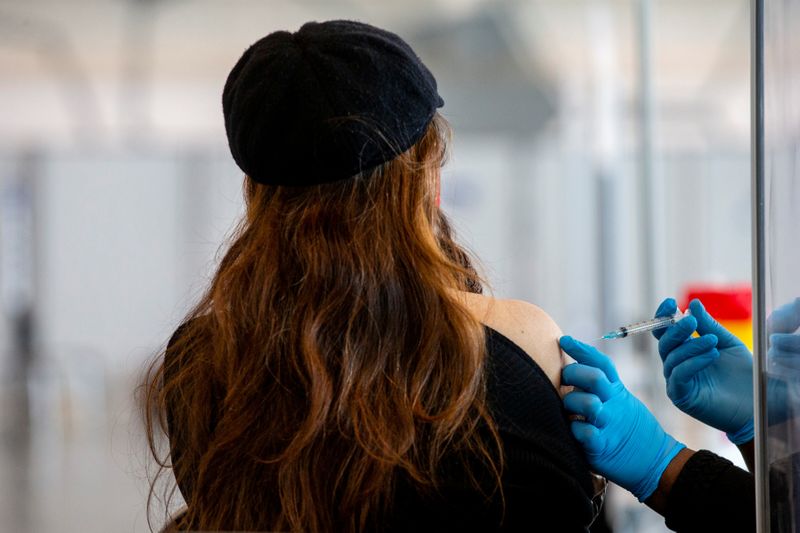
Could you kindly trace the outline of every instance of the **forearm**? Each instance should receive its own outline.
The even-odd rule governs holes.
[[[665,515],[668,498],[674,484],[687,462],[696,452],[686,447],[671,461],[662,475],[657,489],[645,502],[647,505],[660,514]],[[741,454],[750,472],[754,472],[754,441],[750,441],[738,446]]]
[[[683,450],[668,466],[663,475],[657,490],[645,503],[664,516],[667,527],[681,533],[715,531],[751,533],[755,530],[755,491],[753,475],[735,466],[729,461],[704,450],[698,452]]]
[[[754,445],[754,440],[752,440],[738,446],[738,448],[743,458],[748,469],[751,473],[755,472]]]
[[[657,489],[644,503],[663,516],[666,512],[668,497],[674,484],[686,463],[693,455],[695,451],[688,448],[684,448],[677,454],[669,464],[662,475]]]

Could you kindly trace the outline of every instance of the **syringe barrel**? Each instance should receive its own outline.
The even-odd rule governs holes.
[[[620,331],[624,332],[624,336],[626,336],[648,332],[667,327],[681,319],[684,316],[680,311],[674,315],[665,317],[661,317],[636,323],[620,328]]]

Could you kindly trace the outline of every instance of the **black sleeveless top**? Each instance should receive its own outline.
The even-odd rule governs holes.
[[[503,444],[505,465],[502,482],[504,505],[497,494],[491,500],[458,482],[455,474],[452,484],[445,482],[435,497],[418,495],[411,483],[398,482],[392,512],[385,529],[389,531],[539,531],[580,532],[587,531],[596,514],[597,504],[592,500],[595,492],[589,466],[579,445],[570,432],[568,419],[558,392],[544,372],[522,349],[505,336],[487,326],[488,402]],[[179,488],[187,501],[192,483],[187,477],[197,470],[188,466],[176,475]],[[170,429],[170,443],[174,460],[180,453],[181,444],[173,438],[174,431]],[[167,419],[169,429],[179,427],[180,421],[168,408]],[[170,350],[168,346],[166,356],[169,364]],[[172,339],[181,333],[180,327]]]

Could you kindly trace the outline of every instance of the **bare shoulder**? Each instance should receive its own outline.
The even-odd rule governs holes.
[[[477,319],[507,337],[525,351],[544,371],[558,390],[561,384],[561,371],[565,362],[558,340],[562,334],[561,329],[549,315],[539,307],[531,303],[519,300],[503,300],[481,295],[467,295],[465,301]]]

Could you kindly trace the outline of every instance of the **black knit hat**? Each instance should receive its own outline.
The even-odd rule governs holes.
[[[422,137],[436,110],[444,104],[437,91],[435,79],[409,46],[397,35],[363,23],[340,21],[308,22],[295,33],[277,31],[262,38],[246,50],[229,75],[223,91],[223,110],[230,149],[238,166],[253,179],[264,184],[303,186],[331,182],[350,177],[386,162],[408,149]]]

